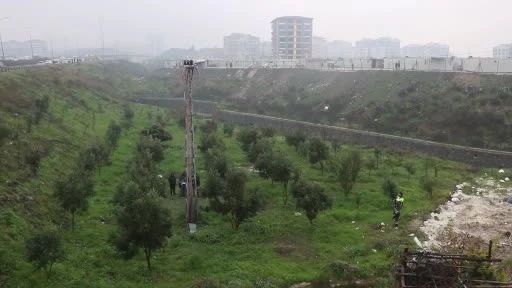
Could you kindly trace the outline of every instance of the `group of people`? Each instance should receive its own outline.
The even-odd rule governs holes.
[[[168,178],[168,180],[170,188],[170,195],[176,195],[176,185],[179,184],[180,193],[180,197],[185,197],[187,194],[187,180],[186,173],[185,171],[180,175],[179,180],[176,176],[174,172],[171,172]],[[195,189],[195,185],[197,185],[197,196],[199,197],[200,180],[199,175],[196,174],[196,175],[192,177],[192,184]]]

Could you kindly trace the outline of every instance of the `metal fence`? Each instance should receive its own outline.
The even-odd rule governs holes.
[[[382,59],[360,58],[351,58],[330,60],[326,59],[266,60],[228,60],[210,59],[204,60],[204,68],[213,69],[241,69],[264,68],[272,69],[295,68],[303,68],[325,70],[348,71],[373,70],[402,71],[422,71],[455,72],[490,73],[512,73],[512,59],[482,58],[420,58],[402,57],[400,58],[386,58]],[[181,68],[182,60],[166,60],[164,63],[164,68],[171,69]]]

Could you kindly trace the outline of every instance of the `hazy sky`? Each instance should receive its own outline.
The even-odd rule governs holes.
[[[353,42],[364,37],[389,36],[399,38],[403,45],[410,43],[440,42],[449,44],[452,53],[462,56],[490,56],[494,45],[512,42],[512,0],[298,0],[129,0],[0,0],[0,18],[10,17],[6,20],[0,20],[0,32],[4,40],[28,40],[28,31],[36,38],[54,41],[54,45],[58,48],[99,47],[102,21],[106,46],[118,43],[122,45],[143,44],[147,34],[164,34],[167,47],[223,47],[223,36],[236,32],[247,33],[257,36],[262,40],[270,40],[270,21],[276,17],[293,15],[313,17],[313,34],[325,37],[329,40],[345,40]]]

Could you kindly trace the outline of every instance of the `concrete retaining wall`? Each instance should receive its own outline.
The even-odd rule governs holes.
[[[436,156],[440,158],[471,164],[476,166],[489,167],[512,167],[512,152],[500,151],[474,148],[396,136],[372,132],[325,125],[261,115],[224,110],[219,110],[217,104],[214,102],[194,100],[194,111],[199,113],[215,115],[223,122],[244,125],[252,125],[260,127],[271,127],[285,134],[289,134],[301,131],[310,136],[319,136],[326,140],[338,139],[342,143],[374,147],[382,147],[397,151],[405,151],[426,154]],[[184,107],[184,100],[181,98],[165,99],[155,98],[147,98],[136,101],[140,103],[165,107]]]

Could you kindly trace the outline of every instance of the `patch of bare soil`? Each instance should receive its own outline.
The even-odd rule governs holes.
[[[427,238],[423,244],[425,248],[436,251],[447,252],[447,247],[453,245],[454,239],[445,236],[449,233],[463,235],[477,241],[488,243],[491,239],[495,245],[495,250],[493,257],[507,259],[512,257],[512,240],[511,236],[512,228],[512,204],[507,203],[507,199],[512,196],[512,189],[510,185],[512,181],[503,173],[498,173],[498,179],[487,176],[476,179],[473,184],[463,183],[456,186],[450,201],[438,208],[435,213],[431,213],[430,218],[422,223],[420,230],[426,234]]]

